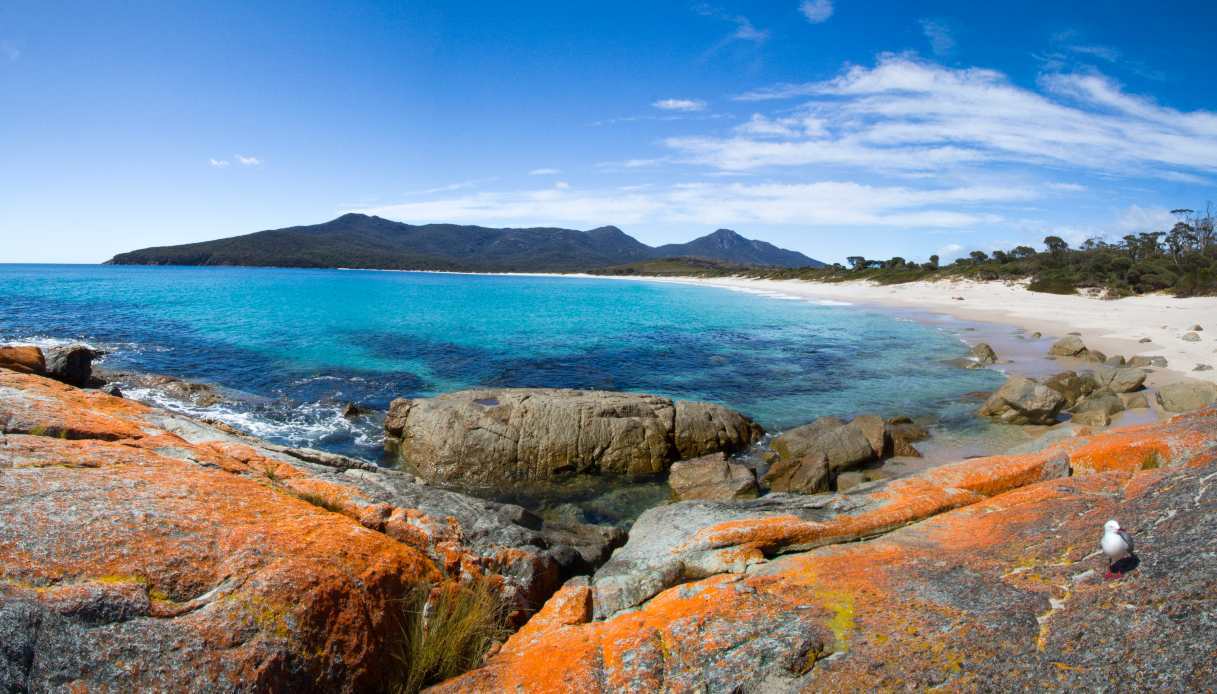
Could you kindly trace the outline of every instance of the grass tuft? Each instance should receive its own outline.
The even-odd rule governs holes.
[[[289,492],[297,498],[301,500],[331,512],[342,513],[342,506],[334,500],[317,493],[305,491],[297,491],[293,490]]]
[[[505,639],[510,633],[507,624],[508,611],[496,588],[488,578],[477,578],[467,583],[437,587],[420,586],[398,603],[398,628],[389,647],[393,673],[387,688],[393,694],[414,694],[424,687],[461,674],[479,665],[491,647]]]

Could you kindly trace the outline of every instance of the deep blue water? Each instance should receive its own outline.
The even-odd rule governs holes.
[[[258,434],[282,441],[374,457],[379,446],[377,418],[351,423],[337,415],[346,400],[384,409],[393,397],[428,395],[471,386],[537,386],[617,389],[723,403],[752,415],[773,432],[822,416],[872,411],[965,421],[974,406],[959,402],[962,393],[993,388],[1002,378],[994,372],[956,369],[941,362],[967,352],[954,334],[874,310],[758,296],[715,288],[633,281],[328,270],[20,265],[0,265],[0,341],[83,340],[110,351],[102,366],[154,372],[218,384],[250,395],[247,401],[205,412]]]

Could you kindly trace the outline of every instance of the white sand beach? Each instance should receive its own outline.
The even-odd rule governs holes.
[[[1159,295],[1107,300],[1079,295],[1070,296],[1031,292],[1021,283],[958,281],[920,282],[886,286],[865,282],[822,283],[799,280],[769,280],[733,277],[729,278],[636,278],[650,281],[686,283],[817,300],[831,300],[855,304],[909,308],[943,313],[965,320],[1005,324],[1057,337],[1076,331],[1088,345],[1111,355],[1161,355],[1167,359],[1169,374],[1217,382],[1217,370],[1192,371],[1199,364],[1217,365],[1217,297],[1181,298]],[[1196,325],[1202,326],[1197,343],[1181,339]],[[1148,336],[1150,343],[1139,342]]]

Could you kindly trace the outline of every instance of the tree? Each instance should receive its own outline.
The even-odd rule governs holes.
[[[931,269],[938,269],[939,267],[940,259],[938,255],[934,254],[934,255],[929,256],[929,265]]]
[[[850,256],[845,258],[853,270],[860,270],[867,266],[867,260],[861,256]]]
[[[887,261],[887,268],[901,268],[906,264],[906,260],[902,257],[896,256]]]
[[[1048,250],[1052,255],[1057,256],[1068,250],[1068,244],[1064,240],[1057,236],[1048,236],[1043,239],[1043,243]]]
[[[994,250],[992,254],[994,260],[1001,264],[1007,264],[1010,260],[1010,256],[1005,252],[1001,250]]]
[[[989,258],[985,252],[977,250],[978,251],[972,251],[969,255],[973,262],[978,264],[987,261]]]
[[[1029,246],[1020,245],[1010,251],[1010,256],[1015,259],[1024,259],[1033,257],[1038,254],[1035,249]]]

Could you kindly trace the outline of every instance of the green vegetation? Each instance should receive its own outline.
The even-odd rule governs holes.
[[[883,261],[854,256],[848,258],[849,267],[838,264],[820,269],[747,268],[688,258],[644,262],[614,267],[600,272],[613,275],[712,276],[740,275],[768,279],[800,279],[829,282],[865,279],[884,284],[943,279],[1012,280],[1028,279],[1031,291],[1072,295],[1079,289],[1096,290],[1111,298],[1163,291],[1182,297],[1217,294],[1217,238],[1214,214],[1182,209],[1173,211],[1180,219],[1170,230],[1128,235],[1115,244],[1096,237],[1073,249],[1059,236],[1046,236],[1042,252],[1026,245],[990,254],[978,250],[948,265],[940,265],[938,256],[931,256],[928,263],[911,262],[897,256]]]
[[[445,585],[433,590],[431,586],[419,586],[399,603],[398,620],[399,628],[388,651],[393,661],[393,674],[387,689],[394,694],[412,694],[427,686],[463,673],[479,665],[491,647],[505,639],[511,633],[507,626],[507,610],[494,585],[486,578],[476,578],[470,582],[457,585]]]

